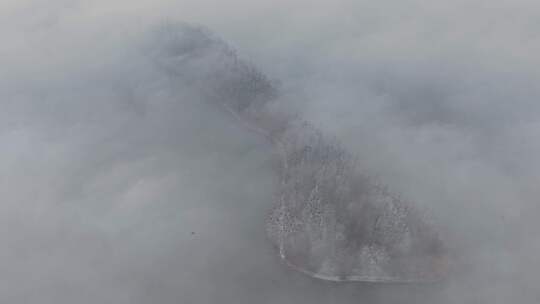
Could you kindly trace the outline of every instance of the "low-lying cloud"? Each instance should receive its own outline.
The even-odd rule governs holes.
[[[0,297],[5,303],[254,303],[498,303],[539,301],[534,280],[538,273],[540,243],[537,238],[540,115],[536,50],[540,45],[535,16],[540,8],[532,1],[496,1],[487,6],[478,1],[436,2],[298,1],[280,1],[263,4],[239,0],[226,4],[209,1],[146,1],[128,2],[44,1],[7,2],[2,5],[0,96],[0,160],[1,168],[0,239],[4,245],[0,258],[3,282]],[[209,102],[204,83],[190,77],[216,68],[219,58],[184,66],[180,74],[160,47],[164,42],[155,29],[164,24],[182,21],[202,24],[231,45],[279,85],[280,105],[340,139],[358,158],[362,168],[426,210],[456,256],[455,268],[449,279],[436,285],[386,286],[356,284],[327,284],[293,273],[279,262],[264,233],[264,217],[272,204],[276,177],[271,169],[276,160],[270,145]]]

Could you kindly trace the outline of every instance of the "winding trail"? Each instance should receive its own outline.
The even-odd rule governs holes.
[[[408,210],[408,206],[398,198],[387,192],[386,188],[361,175],[355,167],[353,157],[337,142],[324,137],[321,132],[302,119],[270,111],[266,107],[279,94],[272,82],[252,65],[238,58],[234,50],[225,43],[204,30],[188,27],[162,29],[157,37],[166,42],[151,54],[158,65],[174,78],[199,84],[204,96],[234,118],[242,127],[267,139],[272,145],[279,156],[281,163],[279,191],[275,205],[266,223],[267,235],[278,249],[280,259],[290,268],[316,278],[329,281],[401,282],[426,281],[423,275],[432,271],[425,265],[432,265],[431,256],[415,255],[434,240],[426,226]],[[413,258],[415,264],[410,264],[408,258]],[[411,246],[401,244],[417,242]]]
[[[314,278],[334,282],[359,282],[382,283],[426,283],[439,281],[437,279],[416,278],[411,279],[395,276],[390,276],[350,275],[342,277],[321,274],[304,268],[294,264],[286,257],[284,242],[285,231],[281,230],[279,242],[278,249],[280,259],[283,264],[292,269]],[[285,145],[277,136],[273,136],[266,130],[252,123],[237,112],[233,110],[230,106],[224,103],[220,103],[221,107],[243,126],[248,130],[264,137],[275,147],[281,160],[284,171],[285,173],[289,167]],[[283,193],[280,193],[278,208],[285,210],[286,201]],[[280,220],[283,224],[283,217],[285,213],[282,210]],[[381,191],[381,186],[374,184],[373,186]],[[281,186],[285,186],[285,181],[282,177],[281,182]],[[389,194],[392,199],[398,199]],[[281,229],[285,229],[282,224]]]

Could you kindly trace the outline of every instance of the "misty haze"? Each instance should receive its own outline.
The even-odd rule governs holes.
[[[0,177],[1,303],[308,303],[540,303],[537,279],[540,270],[539,208],[540,187],[540,72],[540,6],[533,1],[355,1],[265,1],[159,0],[155,1],[11,0],[0,2],[0,63]]]

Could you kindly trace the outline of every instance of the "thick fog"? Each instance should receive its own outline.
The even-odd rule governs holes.
[[[539,207],[540,187],[540,73],[540,6],[533,1],[349,1],[214,1],[210,0],[150,1],[7,0],[0,3],[0,110],[0,243],[0,303],[474,303],[538,303],[537,278],[540,271]],[[328,135],[337,137],[348,151],[355,155],[362,170],[417,206],[444,240],[451,257],[451,271],[443,281],[429,284],[400,284],[332,283],[306,277],[282,264],[265,233],[264,221],[274,201],[277,177],[273,168],[278,160],[271,144],[212,102],[221,98],[211,92],[216,81],[227,81],[227,74],[219,73],[221,52],[233,52],[269,78],[279,92],[276,102],[281,111],[300,116]],[[175,29],[188,28],[231,46],[225,50],[207,41],[209,53],[192,57],[173,57],[169,50]]]

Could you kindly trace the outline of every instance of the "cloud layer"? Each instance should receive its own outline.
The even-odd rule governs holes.
[[[538,71],[540,39],[537,23],[538,5],[531,1],[494,1],[487,6],[480,1],[378,1],[296,1],[255,2],[236,0],[224,4],[213,1],[120,1],[110,5],[104,1],[8,1],[1,3],[2,28],[0,87],[0,158],[1,168],[0,239],[4,245],[0,258],[4,284],[0,289],[0,300],[11,303],[216,303],[356,303],[360,300],[372,303],[481,303],[536,302],[539,296],[535,287],[540,249],[537,220],[540,142]],[[268,144],[206,101],[202,84],[175,76],[159,60],[159,38],[152,29],[159,23],[185,21],[209,27],[279,84],[282,104],[338,138],[357,155],[363,169],[389,184],[392,189],[425,208],[453,248],[457,259],[454,277],[436,286],[327,285],[290,272],[280,264],[264,238],[264,216],[272,204],[275,181],[271,168],[275,159]],[[198,62],[190,73],[213,66]]]

